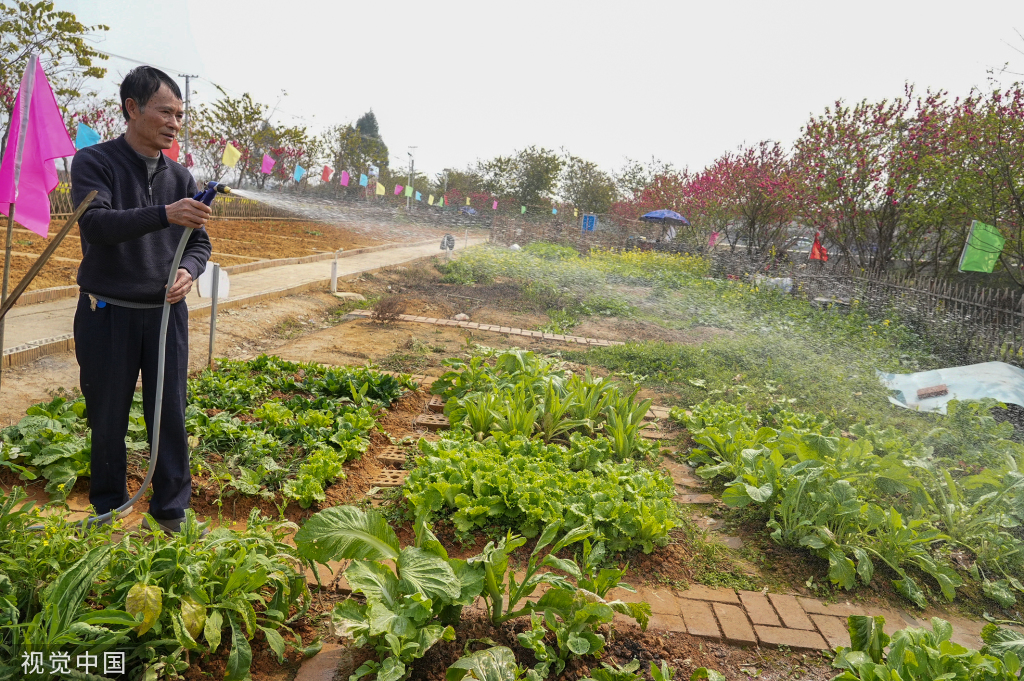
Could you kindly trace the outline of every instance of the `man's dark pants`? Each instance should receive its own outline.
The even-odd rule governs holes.
[[[89,297],[82,293],[75,316],[74,332],[81,387],[85,400],[92,433],[92,458],[89,500],[100,514],[116,508],[129,499],[126,486],[126,448],[124,440],[129,422],[129,413],[140,370],[142,375],[144,417],[152,444],[161,308],[133,309],[110,304],[91,310]],[[168,329],[163,407],[158,461],[153,480],[153,492],[148,512],[156,519],[183,518],[191,493],[191,479],[185,418],[188,357],[188,313],[186,303],[182,301],[171,306]]]

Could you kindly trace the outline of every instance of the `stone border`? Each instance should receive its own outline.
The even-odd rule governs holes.
[[[269,268],[331,260],[335,257],[335,252],[328,252],[299,257],[262,260],[222,268],[227,274],[237,274]],[[15,307],[42,303],[67,298],[77,297],[79,293],[79,287],[75,285],[60,287],[54,287],[25,292],[15,304]],[[434,239],[407,244],[394,243],[371,246],[342,251],[337,254],[338,259],[368,253],[398,248],[423,246],[435,243]]]
[[[398,321],[436,325],[502,333],[530,338],[580,344],[595,347],[608,347],[626,344],[623,342],[560,334],[554,334],[497,325],[491,325],[445,319],[432,318],[402,314],[397,317]],[[372,314],[372,310],[354,310],[350,314],[369,318]]]

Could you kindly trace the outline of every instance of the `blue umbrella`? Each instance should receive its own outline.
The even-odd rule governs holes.
[[[641,217],[641,220],[664,223],[690,225],[689,221],[684,217],[674,211],[663,209],[649,212]]]

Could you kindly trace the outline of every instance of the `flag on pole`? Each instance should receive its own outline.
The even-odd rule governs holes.
[[[558,210],[556,209],[558,208],[552,208],[552,213],[553,215],[557,215]]]
[[[816,233],[810,254],[809,259],[818,260],[824,262],[828,262],[828,253],[826,248],[822,246],[819,239],[820,233]]]
[[[442,207],[445,205],[445,201],[444,196],[441,196],[438,201],[438,202],[437,206]]]
[[[399,195],[402,191],[404,186],[396,184],[395,188],[394,189],[394,195]]]
[[[321,180],[325,183],[329,182],[332,175],[334,171],[329,166],[325,165],[322,172]]]
[[[413,193],[413,187],[409,186],[406,186],[405,189],[404,193],[405,197],[412,197]]]
[[[186,169],[195,166],[193,157],[191,153],[186,153],[185,164]]]
[[[417,191],[416,193],[415,191],[415,200],[418,201],[422,201],[422,197],[421,193]]]
[[[368,179],[367,175],[361,173],[360,178],[360,183],[359,181],[360,186],[366,187],[368,184]]]
[[[274,159],[267,154],[264,154],[262,161],[261,168],[261,172],[264,174],[268,174],[272,173],[273,168],[276,163]]]
[[[469,198],[467,195],[465,205],[468,206],[472,205],[471,204],[470,196]]]
[[[386,193],[385,187],[383,183],[377,182],[376,187],[376,195],[381,196],[385,195],[385,191]]]
[[[526,210],[526,206],[521,206],[521,214],[525,214]]]
[[[12,204],[16,204],[16,218],[23,226],[45,238],[48,234],[50,218],[50,205],[48,194],[60,182],[53,159],[71,156],[75,154],[75,147],[64,125],[63,119],[37,55],[31,54],[21,83],[10,119],[8,143],[0,168],[0,213],[10,215]]]
[[[170,148],[168,149],[162,150],[162,153],[170,159],[176,162],[178,161],[180,153],[180,147],[177,139],[174,139]]]
[[[579,216],[578,211],[578,209],[574,208],[574,217],[578,217]]]
[[[301,165],[297,165],[293,175],[293,177],[296,183],[300,182],[303,176],[305,175],[306,171]]]
[[[492,210],[496,210],[497,208],[498,203],[497,200],[494,200],[492,206]]]
[[[434,205],[434,197],[431,193],[428,197],[428,205]]]
[[[222,162],[229,167],[234,168],[241,157],[241,152],[230,143],[227,143],[222,158]]]
[[[350,179],[349,173],[346,171],[342,171],[340,177],[340,186],[348,186]]]
[[[100,134],[85,123],[79,122],[77,128],[75,143],[75,147],[80,150],[98,143],[102,140]]]
[[[996,227],[974,220],[971,226],[960,261],[959,272],[969,271],[991,273],[1005,244],[1005,240]]]

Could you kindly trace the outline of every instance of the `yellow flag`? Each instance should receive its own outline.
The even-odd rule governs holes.
[[[233,144],[228,143],[225,148],[222,158],[222,162],[229,167],[235,167],[241,156],[241,152],[232,145]]]
[[[578,217],[578,209],[574,209],[574,217]]]
[[[381,196],[385,195],[385,187],[382,182],[381,184],[379,181],[376,185],[376,195]]]
[[[434,203],[434,197],[431,193],[428,198],[428,205],[433,205]]]
[[[470,206],[471,205],[470,201],[470,197],[467,196],[466,199],[466,206]]]

